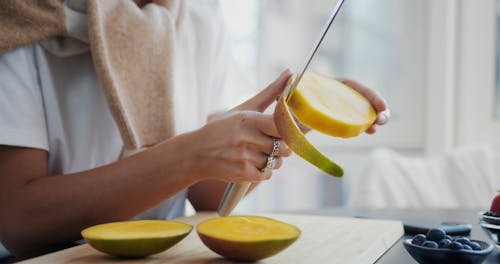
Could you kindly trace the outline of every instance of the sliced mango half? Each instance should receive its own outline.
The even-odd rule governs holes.
[[[299,127],[295,119],[309,128],[335,137],[355,137],[371,126],[375,120],[376,113],[369,101],[355,90],[331,78],[312,72],[306,72],[294,92],[289,96],[281,96],[275,109],[274,120],[280,134],[292,151],[307,161],[330,175],[338,177],[343,176],[343,169],[323,154],[309,142]]]
[[[211,219],[200,223],[197,227],[197,233],[204,244],[213,251],[226,258],[241,261],[255,261],[275,255],[289,246],[297,240],[301,233],[300,229],[292,225],[270,218],[258,216],[229,216]]]
[[[109,223],[93,226],[83,230],[81,233],[84,239],[94,248],[104,253],[115,256],[122,257],[143,257],[161,252],[171,247],[180,241],[190,233],[193,227],[191,225],[176,221],[164,220],[141,220],[137,221],[130,221]]]

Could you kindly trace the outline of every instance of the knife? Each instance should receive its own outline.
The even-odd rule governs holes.
[[[241,183],[230,183],[226,189],[218,208],[217,212],[219,216],[226,216],[230,215],[233,210],[239,202],[244,196],[248,190],[251,184],[250,182],[245,182]],[[280,97],[280,98],[284,96],[285,100],[288,100],[291,95],[296,88],[309,66],[312,60],[319,49],[323,41],[333,22],[340,10],[345,0],[339,0],[336,5],[329,19],[325,25],[319,40],[318,40],[300,73],[294,80],[291,84],[287,86]]]

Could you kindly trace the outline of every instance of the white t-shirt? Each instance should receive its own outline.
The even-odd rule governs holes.
[[[58,57],[51,54],[36,43],[0,55],[0,145],[8,145],[41,149],[49,152],[49,175],[62,175],[87,170],[117,161],[122,156],[123,144],[118,129],[109,110],[95,73],[90,53],[86,53],[68,57]],[[178,34],[175,68],[174,106],[176,134],[200,128],[205,122],[209,114],[232,106],[243,98],[249,96],[254,90],[235,69],[230,53],[227,37],[224,30],[222,11],[217,0],[188,1],[188,11],[185,25]],[[186,191],[185,190],[156,207],[137,218],[174,218],[183,215]],[[0,243],[0,258],[2,253]]]

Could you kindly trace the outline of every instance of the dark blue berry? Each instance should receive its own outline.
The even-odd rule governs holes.
[[[453,240],[452,236],[448,235],[445,235],[445,239],[449,239],[449,240],[453,241]]]
[[[472,250],[471,246],[464,244],[463,247],[464,250]]]
[[[423,248],[424,247],[431,248],[438,248],[438,244],[436,242],[432,241],[426,241],[422,243]]]
[[[440,228],[435,228],[437,229],[430,229],[427,233],[427,239],[433,241],[437,242],[445,238],[446,234],[444,230]]]
[[[460,243],[455,241],[453,242],[452,243],[449,248],[451,249],[458,250],[463,249],[463,245]]]
[[[470,241],[469,238],[463,237],[459,237],[454,240],[454,241],[458,242],[464,245],[470,245]]]
[[[426,236],[422,234],[419,234],[415,235],[412,239],[411,243],[415,245],[422,245],[422,243],[426,241]]]
[[[473,250],[481,250],[481,246],[476,242],[472,242],[471,241],[470,246]]]
[[[449,248],[450,244],[451,246],[452,241],[448,239],[445,238],[445,239],[440,240],[438,243],[439,248]]]

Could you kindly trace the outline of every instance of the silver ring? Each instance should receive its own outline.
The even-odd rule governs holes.
[[[270,155],[269,155],[270,157],[274,157],[278,154],[279,150],[280,142],[278,138],[272,137],[273,141],[273,149]]]
[[[272,170],[275,168],[276,162],[275,157],[273,156],[268,156],[267,158],[267,162],[265,167],[262,170],[261,168],[261,172],[265,172],[267,169]]]

